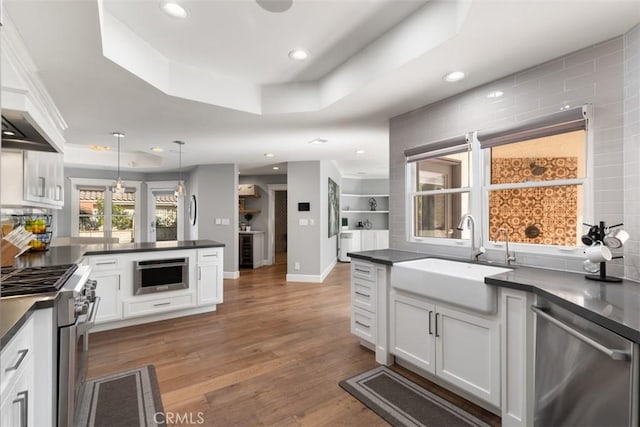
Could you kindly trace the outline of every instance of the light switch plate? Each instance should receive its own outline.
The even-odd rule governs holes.
[[[228,218],[222,218],[222,225],[230,225],[230,219]]]
[[[302,226],[307,226],[309,222],[309,220],[305,218],[301,218],[300,220],[299,218],[299,225]]]
[[[220,218],[216,218],[215,220],[215,224],[218,225],[222,224],[221,223],[221,219]]]

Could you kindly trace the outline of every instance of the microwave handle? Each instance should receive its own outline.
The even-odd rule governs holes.
[[[141,265],[137,264],[136,266],[136,270],[153,269],[159,268],[178,267],[186,266],[188,264],[184,262],[179,262],[177,263],[159,264],[145,265]]]

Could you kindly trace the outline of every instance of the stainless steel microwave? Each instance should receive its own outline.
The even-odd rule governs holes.
[[[189,258],[171,258],[157,260],[135,261],[134,278],[134,295],[153,293],[189,288]]]

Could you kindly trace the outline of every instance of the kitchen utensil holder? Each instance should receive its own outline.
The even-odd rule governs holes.
[[[608,276],[606,272],[606,262],[601,262],[600,267],[599,274],[593,274],[585,275],[585,279],[591,280],[612,283],[617,283],[622,282],[621,278],[612,276]],[[604,238],[606,234],[606,226],[604,221],[600,221],[597,232],[596,242],[601,242],[604,246]],[[621,258],[623,257],[618,256],[611,258],[614,259]],[[622,225],[623,224],[618,224],[613,227]]]

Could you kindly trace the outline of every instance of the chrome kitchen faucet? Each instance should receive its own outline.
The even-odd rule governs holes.
[[[509,265],[516,260],[515,253],[513,254],[512,255],[509,251],[509,234],[507,229],[502,227],[497,230],[497,231],[494,237],[494,242],[498,243],[498,239],[501,233],[505,235],[505,245],[506,243],[505,252],[505,265]]]

